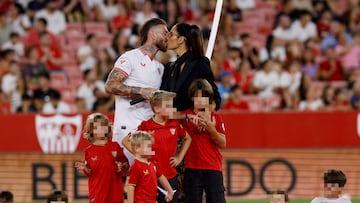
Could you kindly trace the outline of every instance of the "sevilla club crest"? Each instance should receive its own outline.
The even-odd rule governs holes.
[[[35,125],[37,137],[42,150],[45,153],[54,153],[58,154],[65,153],[74,153],[79,143],[81,133],[82,121],[82,115],[69,116],[65,116],[60,114],[50,116],[36,115],[35,120]]]

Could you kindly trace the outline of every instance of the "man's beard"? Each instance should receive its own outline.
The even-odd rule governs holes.
[[[166,52],[167,50],[167,44],[162,40],[158,40],[156,43],[156,47],[161,51]]]

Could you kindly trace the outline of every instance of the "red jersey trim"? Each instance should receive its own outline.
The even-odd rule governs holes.
[[[114,70],[120,72],[126,76],[127,78],[129,76],[128,73],[125,72],[122,68],[118,67],[114,67]]]

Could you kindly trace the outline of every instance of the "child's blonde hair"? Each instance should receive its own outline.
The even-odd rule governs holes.
[[[155,91],[150,99],[150,104],[153,111],[155,106],[161,106],[163,101],[170,100],[168,99],[173,99],[176,95],[176,93],[162,90],[159,90]]]
[[[101,113],[93,113],[88,116],[86,121],[85,128],[84,137],[90,141],[91,142],[95,141],[94,140],[94,134],[93,136],[94,127],[94,123],[97,122],[102,122],[100,123],[104,126],[108,126],[108,133],[105,134],[105,136],[108,140],[112,133],[112,127],[109,118],[105,115]]]
[[[135,132],[131,134],[130,139],[131,146],[134,148],[135,147],[140,147],[143,142],[146,141],[150,141],[152,144],[154,141],[154,140],[151,134],[145,131],[135,131]]]

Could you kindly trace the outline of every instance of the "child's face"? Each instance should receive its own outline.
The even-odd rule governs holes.
[[[94,138],[95,137],[100,138],[104,138],[107,133],[109,132],[109,128],[108,125],[106,125],[100,121],[96,121],[98,122],[94,122],[93,129]]]
[[[341,189],[342,190],[338,183],[328,183],[324,184],[324,193],[325,197],[330,198],[338,198],[341,193]]]
[[[136,153],[141,156],[150,156],[155,155],[155,153],[152,149],[152,142],[149,140],[144,140],[140,147],[139,146],[136,150]]]
[[[173,106],[173,99],[170,99],[162,101],[161,108],[160,106],[157,110],[158,112],[161,116],[171,118],[174,112],[176,112],[176,110]]]
[[[270,203],[285,203],[285,195],[283,194],[272,194],[270,197]]]
[[[203,98],[202,93],[200,90],[194,98],[193,97],[194,106],[194,110],[198,110],[203,111],[210,108],[209,98],[208,97],[204,97]]]

